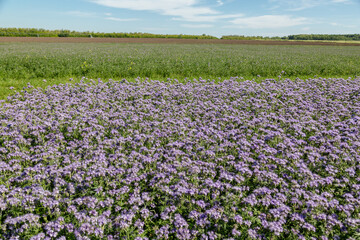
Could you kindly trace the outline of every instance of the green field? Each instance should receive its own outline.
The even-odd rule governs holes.
[[[360,240],[360,133],[360,47],[314,46],[228,45],[80,43],[0,43],[0,240],[11,239],[32,240],[39,239],[144,240],[153,239],[190,240],[201,239],[234,240],[261,239],[278,240],[319,239]],[[133,81],[138,78],[158,80],[177,79],[186,83],[180,84],[176,81]],[[198,78],[220,80],[217,84],[208,80],[187,81]],[[37,87],[52,86],[45,89],[35,89],[27,84]],[[72,84],[84,79],[84,83]],[[125,78],[130,81],[116,81]]]
[[[68,82],[71,77],[78,82],[82,77],[106,80],[110,78],[117,80],[125,78],[131,80],[138,77],[159,80],[174,78],[181,80],[189,78],[223,79],[236,76],[251,79],[277,78],[283,70],[282,78],[293,78],[334,77],[348,78],[360,75],[360,47],[348,46],[270,46],[248,45],[222,45],[156,44],[124,44],[102,43],[0,43],[0,99],[15,91],[19,91],[28,83],[36,87],[42,87],[55,84]]]

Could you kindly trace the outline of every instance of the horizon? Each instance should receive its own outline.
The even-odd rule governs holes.
[[[358,34],[360,27],[360,18],[358,14],[360,7],[360,0],[316,0],[312,1],[306,0],[299,1],[271,0],[264,0],[252,2],[244,2],[232,0],[214,0],[210,1],[192,0],[185,0],[181,1],[171,0],[74,0],[53,1],[35,0],[30,2],[23,0],[0,0],[0,28],[34,28],[52,30],[66,30],[83,32],[124,33],[138,33],[198,35],[204,34],[219,37],[229,35],[275,37],[281,37],[300,34]]]
[[[173,33],[165,34],[161,33],[141,32],[108,32],[88,31],[82,31],[67,29],[51,29],[37,28],[33,28],[29,27],[31,28],[14,28],[19,30],[22,29],[22,30],[26,29],[31,30],[35,29],[37,30],[54,31],[58,31],[82,33],[91,33],[98,34],[96,33],[105,34],[113,34],[111,33],[120,34],[141,34],[160,35],[165,35],[163,36],[170,35],[177,35],[200,36],[205,35],[203,34],[191,34]],[[223,35],[216,38],[221,39],[221,37],[229,36],[250,37],[259,37],[266,38],[281,37],[279,38],[286,37],[300,35],[359,35],[359,33],[349,33],[343,34],[323,33],[319,34],[315,33],[309,34],[300,33],[296,34],[292,34],[283,36],[272,36],[252,35],[237,35],[233,34],[227,35]],[[6,28],[0,27],[0,31],[2,29],[11,29],[15,27],[12,27]],[[206,35],[206,36],[213,37],[217,37],[215,36],[205,34]]]

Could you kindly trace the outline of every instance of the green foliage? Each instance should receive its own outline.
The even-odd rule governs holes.
[[[230,35],[222,36],[221,39],[240,40],[312,40],[333,41],[360,41],[360,34],[299,34],[297,35],[292,35],[280,37],[278,36],[272,37],[254,36],[232,35]]]
[[[82,77],[120,80],[124,78],[131,80],[138,77],[164,81],[168,78],[175,78],[180,80],[197,78],[201,77],[205,79],[224,79],[237,76],[249,80],[253,79],[260,81],[266,78],[289,78],[294,79],[298,77],[303,79],[317,77],[352,77],[360,75],[360,47],[354,46],[275,46],[253,45],[222,45],[214,44],[210,45],[168,44],[127,44],[105,43],[1,43],[0,48],[0,99],[12,92],[21,90],[29,82],[36,87],[42,87],[67,82],[71,78],[79,81]],[[9,89],[14,86],[14,90]]]
[[[289,35],[288,38],[290,40],[321,40],[340,41],[360,41],[360,34],[300,34],[296,35]]]
[[[216,37],[204,34],[200,35],[195,35],[173,34],[162,34],[140,33],[136,32],[132,33],[110,33],[92,32],[86,31],[88,32],[82,32],[66,30],[50,30],[31,28],[0,28],[0,37],[45,37],[85,37],[108,38],[171,38],[194,39],[217,39]]]
[[[107,38],[166,38],[189,39],[217,39],[217,37],[204,34],[200,35],[172,34],[163,34],[141,33],[137,32],[131,33],[111,33],[93,32],[87,31],[83,32],[66,30],[51,30],[32,28],[0,28],[0,37],[69,37],[84,37]],[[300,34],[296,35],[292,35],[280,37],[280,36],[269,37],[267,36],[255,36],[233,35],[225,35],[221,37],[221,39],[236,40],[317,40],[340,41],[360,41],[360,34]]]
[[[272,37],[254,36],[235,35],[234,35],[224,35],[226,36],[222,36],[221,39],[234,40],[276,40],[287,39],[287,37],[277,37],[279,36]]]

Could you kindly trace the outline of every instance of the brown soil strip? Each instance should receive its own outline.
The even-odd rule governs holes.
[[[345,46],[360,46],[360,43],[348,43],[326,42],[287,41],[259,40],[232,40],[210,39],[175,39],[153,38],[72,38],[68,37],[64,38],[54,37],[0,37],[0,42],[33,42],[56,43],[140,43],[163,44],[238,44],[261,45],[312,45]]]

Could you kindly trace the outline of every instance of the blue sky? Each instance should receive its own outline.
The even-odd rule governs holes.
[[[284,36],[292,34],[309,33],[333,33],[337,34],[344,33],[360,33],[360,0],[222,0],[30,0],[0,0],[0,27],[44,28],[49,29],[65,29],[81,31],[110,32],[141,32],[171,34],[207,34],[216,36],[229,35],[239,35]]]

